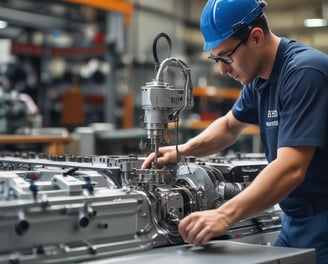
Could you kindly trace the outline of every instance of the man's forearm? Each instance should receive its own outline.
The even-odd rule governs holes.
[[[261,172],[247,188],[238,195],[228,201],[217,209],[227,215],[224,217],[230,221],[229,225],[230,225],[239,220],[249,217],[266,209],[281,201],[303,181],[305,173],[309,163],[312,158],[315,148],[311,147],[306,147],[290,148],[287,147],[279,149],[280,157],[271,163],[265,168]]]
[[[197,156],[197,157],[209,155],[215,153],[224,149],[233,144],[237,139],[243,127],[240,122],[239,126],[232,127],[229,122],[229,114],[226,116],[222,117],[216,120],[212,123],[203,131],[198,135],[191,139],[187,142],[179,146],[179,151],[182,156]]]

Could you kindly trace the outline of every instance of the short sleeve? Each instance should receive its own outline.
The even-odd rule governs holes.
[[[328,128],[328,90],[327,77],[317,70],[313,69],[302,69],[292,74],[287,80],[280,93],[281,103],[279,122],[278,147],[289,146],[313,146],[325,148],[327,147]]]
[[[232,111],[232,113],[236,119],[242,122],[250,124],[258,125],[259,122],[258,117],[258,104],[257,95],[255,91],[255,88],[251,85],[246,85],[242,90],[240,95],[233,106]]]

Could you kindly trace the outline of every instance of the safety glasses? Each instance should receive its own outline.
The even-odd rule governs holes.
[[[246,44],[248,40],[250,32],[251,32],[252,28],[249,28],[249,31],[247,36],[240,40],[240,42],[230,51],[228,53],[216,56],[213,56],[211,53],[210,56],[207,58],[217,63],[221,61],[222,62],[228,65],[229,65],[234,62],[233,61],[232,56],[241,45],[242,44]]]
[[[217,63],[220,61],[224,63],[229,65],[230,64],[233,62],[232,56],[244,41],[245,40],[241,40],[231,51],[223,55],[215,56],[211,55],[207,58]]]

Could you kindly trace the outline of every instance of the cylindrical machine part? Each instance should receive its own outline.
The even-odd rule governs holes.
[[[78,217],[78,227],[85,228],[88,226],[90,221],[89,218],[84,212],[80,211]]]
[[[30,225],[28,221],[27,221],[25,217],[25,213],[21,211],[19,212],[18,213],[18,218],[15,224],[15,230],[18,235],[22,236],[28,230]]]
[[[217,188],[217,190],[218,194],[221,199],[222,200],[226,200],[230,199],[241,192],[243,190],[248,186],[248,184],[242,183],[236,183],[224,182],[220,182]]]

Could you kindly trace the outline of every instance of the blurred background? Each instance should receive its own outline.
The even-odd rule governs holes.
[[[0,143],[3,150],[45,151],[51,154],[72,154],[76,155],[141,153],[145,150],[139,147],[146,134],[142,130],[141,87],[154,78],[154,60],[152,50],[154,37],[160,32],[165,32],[172,39],[172,50],[170,54],[166,41],[159,41],[157,50],[161,61],[171,55],[180,58],[190,66],[194,92],[195,105],[193,109],[183,112],[180,124],[179,136],[181,141],[186,140],[207,126],[212,120],[228,111],[239,94],[241,86],[225,76],[219,76],[217,66],[207,60],[208,53],[202,52],[203,41],[199,29],[199,17],[206,0],[167,0],[163,1],[141,0],[49,0],[45,1],[29,0],[0,0]],[[296,39],[328,53],[328,0],[268,0],[266,10],[272,31],[278,35]],[[231,150],[241,152],[258,152],[262,151],[257,128],[250,128]],[[179,73],[171,72],[168,77],[168,83],[180,88],[184,81]],[[170,144],[176,141],[174,125],[169,132]],[[13,138],[9,135],[23,136]],[[37,141],[38,136],[43,138]]]

